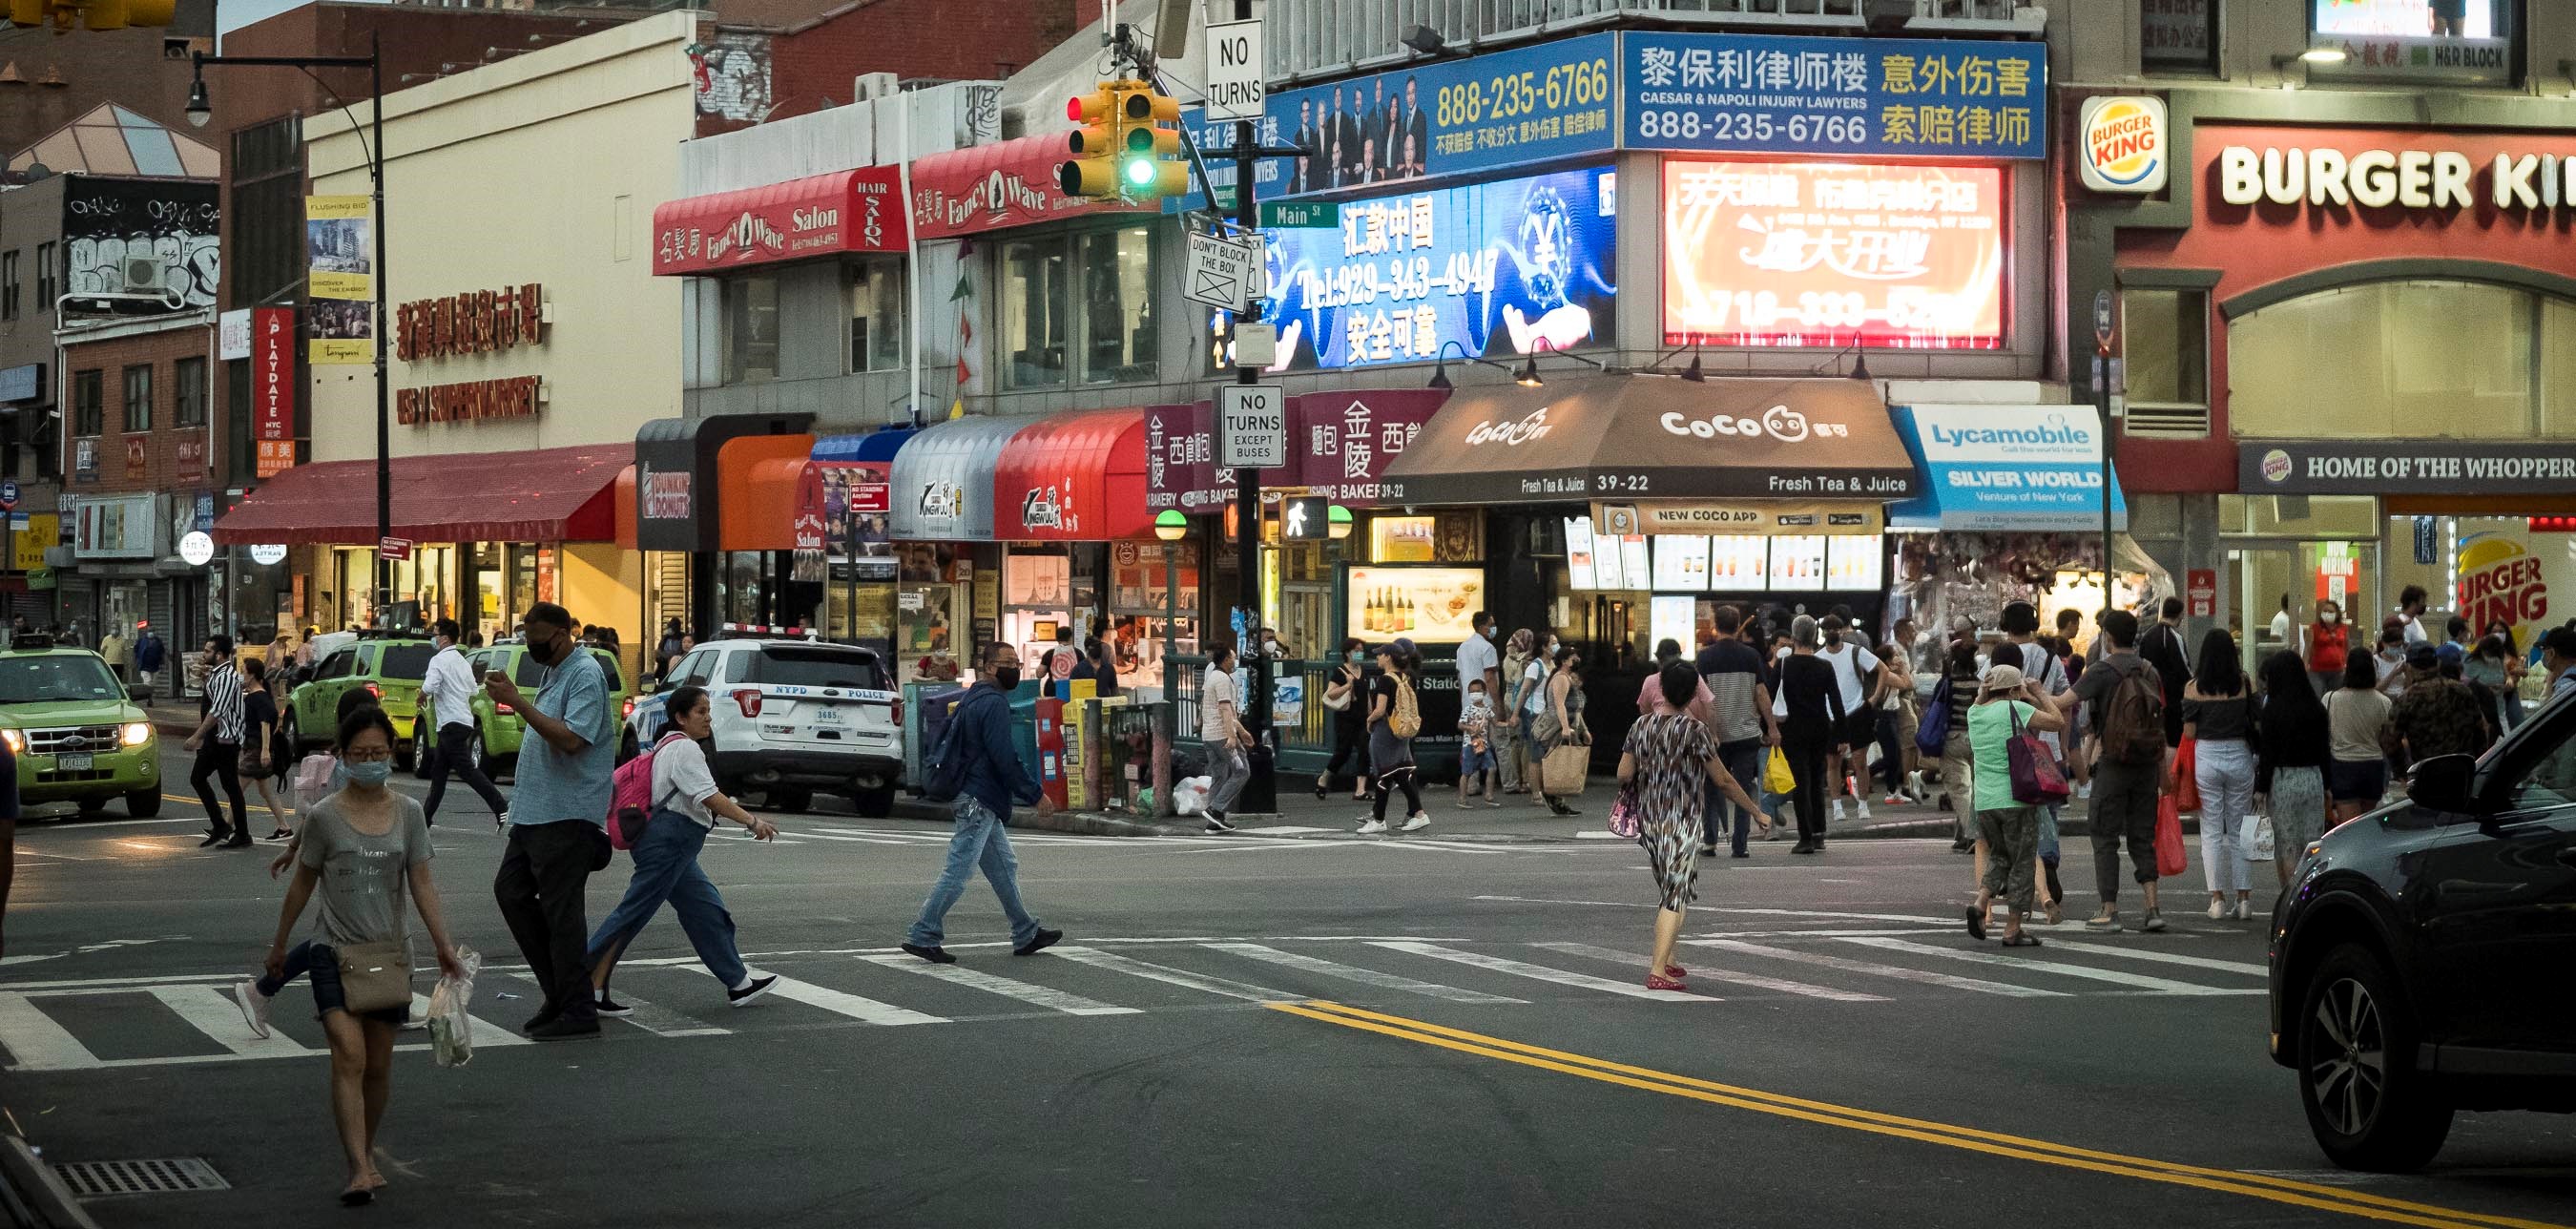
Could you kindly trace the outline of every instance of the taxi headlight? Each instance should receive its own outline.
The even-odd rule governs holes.
[[[129,748],[142,746],[153,738],[154,730],[152,724],[147,722],[133,722],[124,725],[120,733],[120,741],[122,746]]]

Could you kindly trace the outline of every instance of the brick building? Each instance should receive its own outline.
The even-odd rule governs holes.
[[[853,102],[855,76],[885,71],[905,80],[1005,79],[1097,17],[1101,0],[716,0],[714,21],[704,23],[697,53],[700,135],[732,130]]]
[[[217,489],[212,470],[211,396],[216,354],[215,313],[208,308],[144,317],[68,321],[56,334],[62,357],[63,469],[70,544],[53,552],[61,620],[93,645],[109,630],[127,636],[146,618],[174,645],[190,644],[226,624],[217,602],[222,569],[185,563],[179,548],[189,532],[211,526]],[[246,631],[253,612],[241,612]]]

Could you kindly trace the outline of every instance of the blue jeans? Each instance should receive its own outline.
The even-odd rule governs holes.
[[[740,986],[748,976],[736,943],[734,924],[714,885],[705,876],[697,861],[710,830],[688,817],[666,809],[656,811],[631,851],[635,868],[624,897],[590,938],[583,967],[593,969],[612,952],[621,954],[666,900],[673,907],[694,950],[709,972],[729,989]]]
[[[289,949],[285,955],[280,975],[273,976],[263,973],[256,981],[256,987],[261,995],[273,998],[281,992],[287,984],[311,971],[317,958],[327,961],[333,958],[328,947],[306,940]]]
[[[1747,796],[1759,802],[1764,800],[1761,779],[1767,760],[1768,747],[1761,741],[1757,739],[1720,745],[1719,755],[1723,765]],[[1715,819],[1723,814],[1732,815],[1732,853],[1747,853],[1752,817],[1725,800],[1712,786],[1707,793],[1705,814],[1713,825],[1709,830],[1713,835]],[[1704,836],[1703,841],[1713,843],[1712,837]]]
[[[1036,937],[1040,925],[1022,904],[1016,881],[1016,860],[1002,822],[977,799],[962,794],[953,804],[955,826],[945,867],[907,939],[916,946],[933,947],[942,944],[944,916],[963,894],[968,878],[979,865],[1010,921],[1013,944],[1025,945]]]

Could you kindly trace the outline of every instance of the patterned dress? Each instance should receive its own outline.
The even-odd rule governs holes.
[[[1707,776],[1706,764],[1717,752],[1705,725],[1685,714],[1663,713],[1646,716],[1631,726],[1622,751],[1635,759],[1633,783],[1639,814],[1639,842],[1649,855],[1650,869],[1661,892],[1661,908],[1678,911],[1693,900]]]

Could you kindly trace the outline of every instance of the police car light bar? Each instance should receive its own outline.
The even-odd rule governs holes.
[[[766,636],[813,640],[818,639],[817,632],[800,626],[784,626],[726,623],[720,625],[720,632],[730,636]]]

